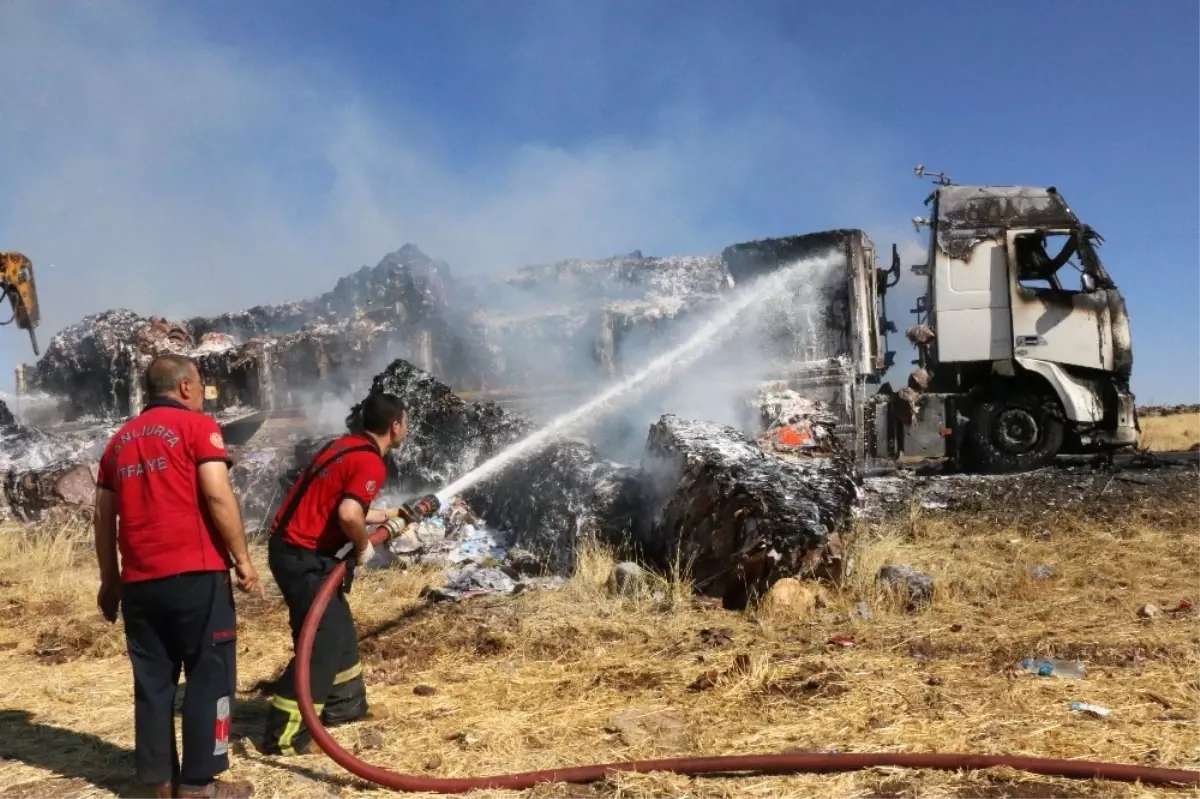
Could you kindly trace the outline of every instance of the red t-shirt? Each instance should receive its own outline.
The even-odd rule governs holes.
[[[348,498],[359,502],[366,511],[381,489],[387,477],[385,463],[375,442],[363,434],[343,435],[317,454],[289,491],[274,520],[271,534],[279,534],[283,541],[307,549],[333,554],[348,541],[338,522],[337,509],[341,502]],[[314,477],[313,468],[319,468]]]
[[[115,493],[118,517],[118,540],[123,582],[137,582],[190,572],[225,571],[233,564],[211,519],[205,499],[201,496],[198,465],[218,460],[231,464],[218,424],[211,418],[170,399],[156,399],[140,414],[125,424],[110,440],[100,460],[97,484]]]

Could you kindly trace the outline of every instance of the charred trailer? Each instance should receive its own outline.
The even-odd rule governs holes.
[[[914,456],[954,458],[963,468],[990,473],[1024,471],[1049,465],[1059,453],[1110,450],[1135,445],[1140,433],[1131,389],[1132,347],[1125,301],[1099,258],[1100,235],[1076,216],[1057,189],[1019,186],[957,186],[943,177],[925,203],[932,206],[931,217],[914,219],[914,225],[930,228],[927,262],[911,268],[924,282],[908,337],[916,347],[915,369],[899,391],[885,385],[866,407],[871,453],[878,457]],[[899,275],[899,261],[894,253],[892,271]]]
[[[887,318],[885,295],[896,276],[877,270],[875,246],[861,229],[841,229],[733,245],[721,254],[731,276],[739,285],[778,270],[792,270],[784,289],[761,310],[761,326],[755,333],[767,348],[772,368],[763,376],[770,387],[791,389],[807,399],[823,403],[837,419],[837,434],[859,462],[872,456],[872,438],[868,429],[867,406],[883,374],[892,366],[895,354],[888,346],[888,334],[896,329]]]

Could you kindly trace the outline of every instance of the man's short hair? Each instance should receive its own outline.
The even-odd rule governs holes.
[[[407,407],[404,401],[399,397],[391,394],[379,393],[371,393],[363,403],[361,411],[361,421],[363,430],[379,435],[383,435],[387,433],[392,423],[404,421],[407,411]]]
[[[150,397],[159,397],[176,391],[180,383],[189,377],[192,368],[196,368],[198,373],[198,366],[194,360],[185,356],[174,354],[167,354],[156,357],[147,368],[145,375],[145,388]]]

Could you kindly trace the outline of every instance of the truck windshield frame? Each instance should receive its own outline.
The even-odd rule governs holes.
[[[1018,269],[1018,280],[1025,289],[1073,294],[1084,293],[1113,288],[1112,280],[1105,271],[1092,242],[1097,235],[1085,225],[1059,228],[1036,228],[1019,231],[1013,241],[1019,246],[1015,256]],[[1068,266],[1080,274],[1080,287],[1076,289],[1064,286],[1060,276]],[[1064,239],[1061,248],[1046,248],[1047,237],[1056,237]],[[1028,281],[1045,281],[1049,287],[1029,285]],[[1050,249],[1056,250],[1052,255]]]

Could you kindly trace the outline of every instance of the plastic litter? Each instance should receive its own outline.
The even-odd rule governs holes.
[[[1111,715],[1112,711],[1107,708],[1089,703],[1073,702],[1071,706],[1072,711],[1077,712],[1099,718],[1105,718]]]
[[[1039,676],[1050,676],[1073,679],[1079,679],[1084,677],[1086,673],[1086,668],[1084,663],[1080,661],[1062,660],[1051,658],[1026,658],[1020,662],[1023,669]]]

